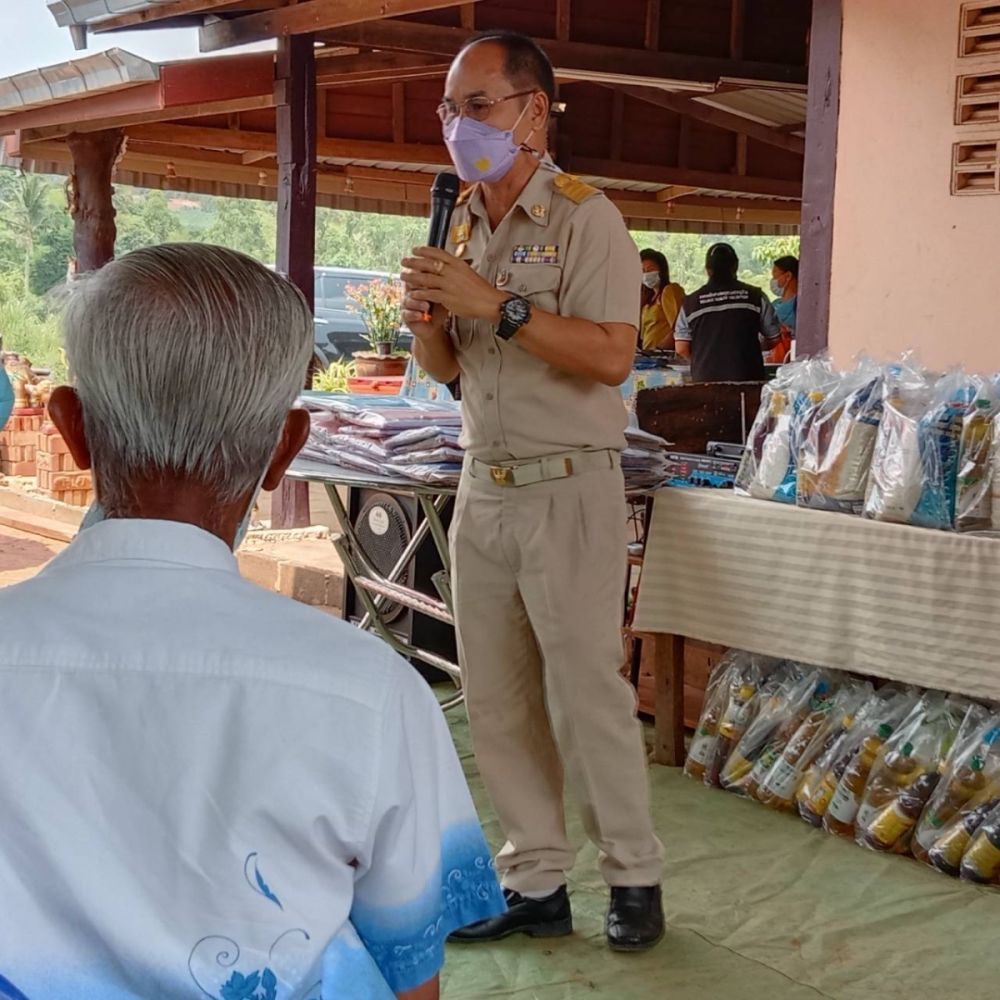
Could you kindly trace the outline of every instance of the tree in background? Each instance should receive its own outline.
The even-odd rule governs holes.
[[[3,206],[5,229],[23,253],[23,278],[25,291],[31,293],[32,264],[38,239],[49,205],[50,184],[43,177],[33,174],[22,174],[6,191]]]
[[[176,213],[171,210],[165,192],[158,190],[140,192],[133,189],[116,190],[115,205],[117,230],[116,255],[120,256],[133,250],[162,243],[175,242],[187,238],[187,234]]]
[[[218,198],[216,202],[216,212],[213,221],[201,235],[201,241],[236,249],[264,263],[274,263],[276,254],[276,206],[272,203],[248,199]]]

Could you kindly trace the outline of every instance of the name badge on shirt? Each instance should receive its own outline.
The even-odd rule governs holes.
[[[559,246],[547,245],[518,245],[513,248],[511,263],[518,264],[559,264]]]

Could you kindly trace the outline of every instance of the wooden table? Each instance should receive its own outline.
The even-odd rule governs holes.
[[[934,531],[737,497],[728,491],[665,489],[656,494],[633,627],[654,643],[656,670],[656,760],[673,766],[683,762],[684,637],[987,699],[1000,699],[1000,540],[992,537]]]

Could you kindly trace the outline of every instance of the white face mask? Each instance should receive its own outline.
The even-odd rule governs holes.
[[[660,275],[656,272],[643,272],[642,281],[645,287],[655,290],[660,286]]]

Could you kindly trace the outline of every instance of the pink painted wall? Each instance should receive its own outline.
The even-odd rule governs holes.
[[[959,137],[1000,134],[1000,126],[956,127],[953,108],[957,75],[1000,67],[1000,57],[957,59],[960,0],[844,0],[843,54],[834,222],[830,347],[838,364],[846,364],[860,350],[881,358],[914,347],[923,363],[937,368],[960,362],[973,370],[992,371],[1000,367],[1000,195],[955,197],[950,194],[952,145]]]

